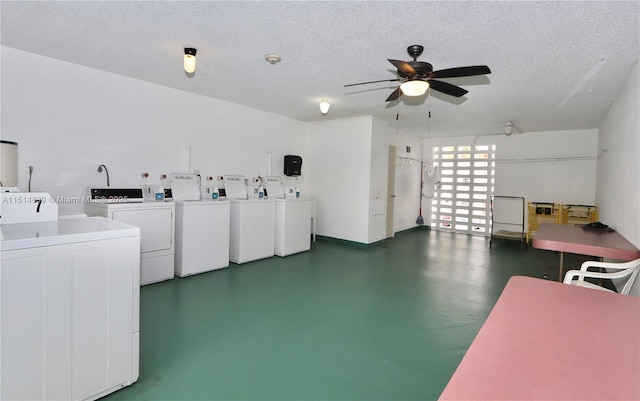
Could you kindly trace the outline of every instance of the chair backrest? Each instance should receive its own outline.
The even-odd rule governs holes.
[[[640,259],[638,259],[631,262],[636,262],[629,268],[633,270],[627,281],[620,292],[621,294],[625,294],[625,295],[629,294],[632,287],[637,277],[640,273]]]
[[[626,278],[626,281],[619,293],[621,294],[628,295],[640,271],[640,259],[636,259],[628,262],[619,263],[597,262],[587,262],[583,263],[583,266],[596,267],[602,267],[607,269],[607,274],[612,280],[617,278],[622,279]],[[581,268],[581,270],[585,270],[585,268]]]
[[[615,280],[620,279],[627,279],[619,293],[627,296],[630,292],[636,279],[640,273],[640,259],[627,262],[619,263],[592,261],[584,262],[579,270],[572,270],[568,271],[563,282],[566,284],[580,285],[599,289],[597,285],[590,284],[584,281],[585,277],[594,278]],[[589,270],[589,268],[607,269],[606,274],[598,271]],[[577,278],[576,282],[573,278]]]

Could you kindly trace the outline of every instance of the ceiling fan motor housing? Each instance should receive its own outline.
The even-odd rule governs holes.
[[[431,73],[433,72],[433,68],[431,64],[427,62],[417,61],[408,61],[407,63],[415,70],[415,74],[410,74],[399,69],[397,71],[398,75],[403,78],[414,79],[429,78]]]

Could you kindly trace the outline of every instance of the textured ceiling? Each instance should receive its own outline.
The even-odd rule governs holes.
[[[1,43],[3,45],[255,108],[305,121],[313,121],[371,114],[397,125],[398,130],[420,136],[436,136],[499,133],[509,119],[523,132],[597,128],[638,59],[640,51],[640,2],[595,1],[581,2],[512,2],[508,1],[446,2],[277,1],[115,2],[90,1],[82,2],[1,2]],[[386,103],[385,99],[397,85],[393,82],[343,88],[344,84],[395,78],[395,69],[386,59],[410,60],[405,48],[418,43],[426,48],[419,60],[432,63],[435,70],[470,65],[488,64],[493,73],[487,76],[445,79],[470,91],[463,98],[455,98],[433,91],[427,96]],[[182,69],[183,47],[195,47],[198,51],[197,72],[188,78]],[[329,115],[320,116],[318,104],[323,97],[332,103]],[[267,53],[279,54],[283,60],[274,66],[263,60]]]

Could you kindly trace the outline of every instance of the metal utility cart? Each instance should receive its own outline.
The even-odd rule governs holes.
[[[490,240],[490,246],[492,246],[493,240],[496,239],[519,241],[522,249],[527,246],[525,227],[525,201],[524,197],[508,196],[491,196],[491,206],[490,215],[491,219]]]

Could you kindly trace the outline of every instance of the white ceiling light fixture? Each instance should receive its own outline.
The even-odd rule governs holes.
[[[319,105],[320,109],[322,115],[327,115],[330,107],[330,103],[326,100],[323,99],[320,103]]]
[[[184,69],[186,73],[191,74],[195,73],[196,67],[196,56],[197,50],[194,48],[184,48]]]
[[[407,96],[419,96],[423,95],[427,91],[429,87],[429,83],[427,81],[419,80],[409,80],[400,85],[400,88],[403,94]]]

